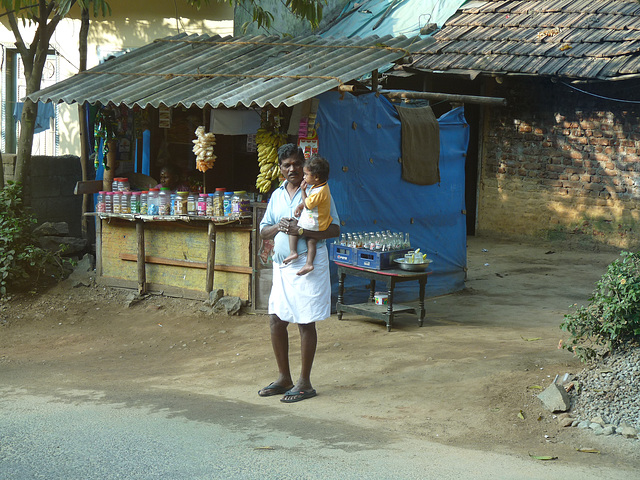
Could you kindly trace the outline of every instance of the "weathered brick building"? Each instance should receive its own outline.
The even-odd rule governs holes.
[[[507,106],[499,107],[465,104],[465,111],[473,134],[468,158],[467,205],[471,232],[567,239],[631,249],[640,247],[640,5],[636,0],[597,0],[586,2],[571,2],[564,0],[528,1],[489,1],[472,3],[450,19],[434,37],[436,41],[426,55],[417,55],[408,70],[420,75],[426,91],[497,97],[507,99]]]

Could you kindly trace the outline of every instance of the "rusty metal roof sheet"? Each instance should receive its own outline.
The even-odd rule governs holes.
[[[474,2],[470,8],[462,7],[457,14],[446,22],[442,29],[433,35],[435,43],[429,46],[426,53],[418,55],[408,69],[426,71],[474,70],[494,74],[529,74],[566,77],[576,79],[596,79],[603,80],[640,75],[640,2],[633,0],[487,0],[483,2]]]
[[[158,40],[30,95],[31,100],[73,103],[78,102],[123,104],[130,107],[186,106],[238,107],[294,105],[386,66],[433,43],[432,39],[398,37],[330,38],[313,35],[296,38],[283,38],[276,36],[227,37],[183,34]]]

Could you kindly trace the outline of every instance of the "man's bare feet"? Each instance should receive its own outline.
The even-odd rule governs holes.
[[[296,252],[291,252],[288,257],[285,258],[283,262],[285,264],[287,264],[294,260],[298,258],[298,253]]]
[[[313,265],[309,265],[305,264],[297,273],[298,276],[301,276],[306,274],[314,270],[314,269]]]

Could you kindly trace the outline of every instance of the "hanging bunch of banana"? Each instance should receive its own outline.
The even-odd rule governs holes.
[[[285,134],[278,134],[273,132],[267,128],[262,127],[257,130],[256,140],[260,170],[256,182],[256,186],[261,193],[266,193],[270,190],[272,182],[280,177],[280,171],[277,152],[279,147],[287,142],[287,138]]]
[[[196,155],[196,167],[200,172],[205,172],[213,167],[216,159],[217,158],[213,151],[213,148],[216,143],[215,136],[212,132],[205,133],[205,126],[198,126],[195,132],[197,138],[191,141],[194,143],[193,151]]]

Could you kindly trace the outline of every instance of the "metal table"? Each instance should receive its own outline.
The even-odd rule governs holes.
[[[432,271],[408,271],[399,269],[379,270],[371,270],[362,267],[335,262],[338,269],[339,288],[336,309],[340,321],[344,312],[350,312],[373,318],[384,320],[389,332],[393,324],[394,314],[405,312],[417,313],[415,307],[393,304],[393,293],[396,283],[415,281],[419,281],[419,306],[420,312],[418,320],[419,326],[422,326],[425,315],[425,306],[424,302],[425,290],[428,278]],[[346,275],[353,275],[371,280],[369,298],[367,303],[344,305],[344,280]],[[384,282],[387,288],[388,300],[387,305],[375,305],[374,300],[376,282]]]

